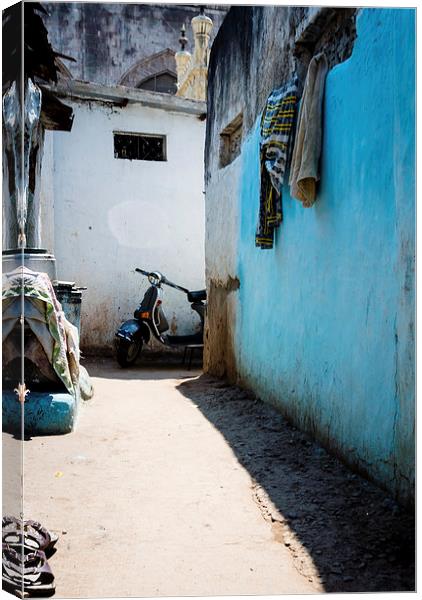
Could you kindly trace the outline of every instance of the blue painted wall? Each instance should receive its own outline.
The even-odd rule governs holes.
[[[242,172],[239,202],[239,256],[238,271],[240,282],[236,323],[236,360],[240,380],[283,409],[293,419],[406,502],[411,501],[414,472],[414,349],[413,326],[414,296],[414,184],[415,13],[411,10],[363,9],[357,19],[358,36],[350,59],[332,69],[327,76],[324,112],[324,136],[319,195],[314,208],[306,209],[289,195],[289,187],[283,189],[284,221],[279,229],[274,250],[255,249],[254,239],[258,209],[259,185],[259,122],[242,146]]]

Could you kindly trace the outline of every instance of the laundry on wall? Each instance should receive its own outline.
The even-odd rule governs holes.
[[[298,99],[297,77],[271,93],[268,98],[261,122],[260,165],[261,178],[259,220],[256,235],[256,246],[266,249],[273,247],[274,235],[274,229],[278,227],[282,220],[282,204],[281,192],[289,156],[289,147],[291,140]]]
[[[319,178],[319,163],[322,141],[322,128],[324,85],[328,68],[327,58],[324,53],[320,53],[312,58],[309,65],[300,106],[289,180],[291,196],[301,201],[304,207],[310,207],[314,204],[316,197],[316,185]]]
[[[298,103],[298,80],[296,76],[288,83],[272,92],[268,97],[261,121],[260,166],[260,194],[258,226],[255,239],[257,247],[268,249],[273,247],[275,230],[283,220],[282,201],[282,189],[285,175],[291,158],[289,182],[291,196],[301,201],[304,207],[312,207],[316,199],[317,182],[319,181],[319,165],[322,143],[323,113],[323,101],[325,81],[328,70],[328,63],[325,55],[322,51],[311,59],[306,76],[297,122],[295,122]]]

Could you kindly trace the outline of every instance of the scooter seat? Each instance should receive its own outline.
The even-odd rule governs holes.
[[[206,300],[206,290],[204,289],[205,290],[193,291],[188,292],[187,297],[189,302],[198,302],[204,300]]]

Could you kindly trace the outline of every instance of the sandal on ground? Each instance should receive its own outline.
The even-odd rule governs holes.
[[[24,537],[23,544],[25,548],[33,551],[38,550],[50,553],[58,539],[57,535],[49,531],[38,522],[31,520],[24,521],[23,530]],[[14,517],[7,516],[2,519],[2,542],[14,547],[22,545],[22,523]]]
[[[38,595],[49,596],[55,593],[54,576],[48,563],[44,552],[38,550],[24,555],[22,565],[22,555],[6,544],[3,544],[2,569],[2,580],[4,585],[12,590],[14,594],[21,597]]]

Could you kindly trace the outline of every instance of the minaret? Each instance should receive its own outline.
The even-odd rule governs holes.
[[[206,101],[207,74],[209,58],[209,45],[210,35],[213,25],[212,20],[204,14],[204,8],[201,6],[200,14],[194,17],[191,22],[194,38],[194,51],[193,56],[184,49],[187,42],[184,25],[182,28],[182,34],[179,40],[181,44],[181,50],[175,56],[176,60],[178,81],[177,85],[178,90],[176,95],[195,100]]]
[[[185,46],[188,44],[188,40],[186,37],[186,33],[185,24],[183,24],[181,28],[181,35],[179,39],[181,50],[176,53],[175,56],[177,71],[177,75],[178,87],[179,89],[179,83],[183,81],[191,62],[192,57],[189,51],[185,50]]]
[[[193,18],[191,22],[193,31],[194,33],[195,45],[193,62],[195,66],[205,68],[205,78],[206,76],[206,71],[208,67],[210,34],[213,26],[212,20],[204,14],[204,8],[201,6],[200,14]]]

